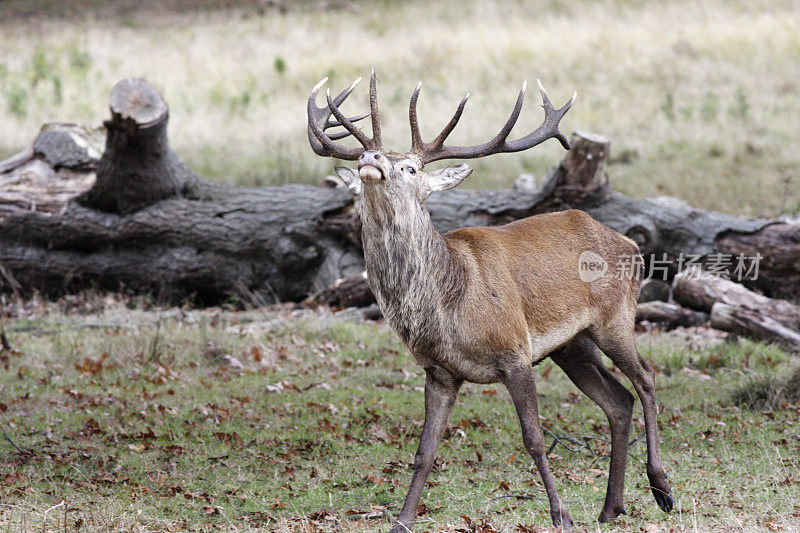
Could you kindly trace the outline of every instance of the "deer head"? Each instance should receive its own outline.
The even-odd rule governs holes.
[[[370,81],[370,113],[348,119],[338,108],[360,81],[360,77],[334,99],[327,89],[327,107],[317,107],[316,102],[317,92],[327,81],[326,77],[314,87],[308,101],[308,135],[311,146],[318,155],[358,161],[358,170],[345,167],[334,167],[337,173],[353,193],[358,195],[367,190],[372,194],[395,198],[412,198],[421,203],[434,191],[450,189],[460,184],[472,171],[465,163],[429,172],[423,171],[425,164],[438,160],[479,158],[493,154],[522,151],[537,145],[550,138],[557,138],[565,148],[569,150],[569,143],[557,128],[560,121],[574,101],[576,94],[560,110],[553,107],[541,83],[537,81],[542,97],[545,114],[544,122],[534,132],[511,142],[507,139],[520,114],[526,90],[526,82],[522,87],[511,115],[499,133],[488,142],[473,146],[446,146],[445,141],[456,126],[466,105],[469,94],[464,97],[450,121],[433,141],[426,143],[422,140],[417,117],[417,103],[422,83],[418,83],[412,95],[409,108],[412,146],[408,152],[402,153],[385,150],[382,143],[376,86],[376,76],[373,69]],[[368,116],[372,119],[372,138],[367,137],[354,123]],[[355,137],[363,148],[342,146],[333,141],[351,135]],[[325,129],[342,125],[347,131],[335,134],[326,134]]]

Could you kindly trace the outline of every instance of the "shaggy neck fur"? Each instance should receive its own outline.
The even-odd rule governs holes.
[[[377,191],[370,187],[365,189],[360,211],[362,222],[362,239],[369,282],[387,321],[416,355],[432,355],[441,341],[449,337],[451,321],[447,319],[459,294],[458,270],[444,239],[434,228],[429,214],[419,202],[404,195],[393,195],[386,189]]]

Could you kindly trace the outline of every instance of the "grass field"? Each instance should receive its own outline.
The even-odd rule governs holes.
[[[315,314],[291,319],[266,312],[238,314],[213,312],[127,311],[122,315],[81,317],[54,314],[4,324],[12,351],[3,350],[0,375],[0,426],[9,439],[0,442],[0,531],[164,531],[189,530],[370,531],[387,530],[386,516],[398,514],[404,496],[423,416],[422,371],[385,325],[350,323]],[[607,423],[601,411],[575,389],[551,362],[537,367],[543,425],[554,434],[576,438],[551,450],[550,461],[562,496],[580,530],[623,531],[791,531],[800,529],[800,402],[776,399],[751,407],[759,391],[772,391],[798,364],[778,349],[748,342],[693,349],[654,336],[639,342],[644,355],[658,368],[661,450],[676,496],[675,510],[669,516],[658,510],[646,485],[644,442],[632,446],[626,485],[627,516],[611,525],[598,526],[608,467]],[[548,506],[536,469],[524,451],[511,401],[502,386],[464,386],[426,490],[418,531],[533,531],[549,525]],[[641,411],[635,411],[633,436],[643,433]]]
[[[542,79],[556,105],[578,90],[578,100],[564,121],[563,131],[589,130],[612,138],[610,173],[615,189],[635,196],[676,195],[699,207],[753,215],[800,214],[800,97],[800,4],[791,0],[638,2],[619,0],[341,2],[234,0],[102,1],[1,0],[0,5],[0,159],[30,146],[43,121],[99,123],[107,117],[107,93],[123,77],[144,76],[161,89],[171,107],[171,145],[194,170],[217,181],[238,184],[318,183],[334,162],[313,155],[306,140],[305,105],[309,89],[325,75],[335,91],[377,69],[386,144],[404,151],[409,145],[407,104],[415,83],[422,79],[421,124],[426,141],[439,132],[466,91],[472,94],[453,143],[478,143],[489,139],[506,119],[522,80]],[[287,308],[242,311],[157,309],[145,297],[132,301],[94,295],[49,303],[0,301],[0,531],[385,531],[402,504],[423,419],[423,372],[385,324],[352,322],[326,312],[291,313]],[[626,485],[627,515],[609,526],[597,524],[608,478],[608,429],[604,415],[549,361],[536,367],[543,427],[549,431],[550,460],[560,493],[580,531],[800,531],[800,363],[776,347],[740,340],[712,346],[657,332],[640,336],[640,350],[657,370],[661,451],[675,494],[675,509],[669,516],[658,509],[646,484],[644,442],[631,445]],[[547,501],[536,469],[524,449],[511,401],[501,386],[464,386],[425,492],[417,531],[540,531],[550,526]],[[509,187],[521,171],[541,176],[564,156],[553,141],[533,151],[474,161],[469,187]],[[517,131],[535,128],[541,117],[535,92],[531,92]],[[354,114],[367,108],[365,82],[344,109]],[[632,435],[644,432],[638,403]]]
[[[379,75],[385,137],[392,148],[408,148],[407,102],[417,80],[425,81],[420,103],[422,130],[428,139],[440,130],[465,92],[473,93],[461,125],[453,134],[453,142],[474,143],[489,139],[505,120],[522,80],[542,79],[557,104],[578,90],[579,99],[563,124],[565,132],[582,129],[604,134],[613,140],[611,174],[615,188],[636,196],[674,194],[702,207],[766,216],[800,212],[798,173],[800,154],[796,117],[800,114],[800,4],[790,0],[635,2],[628,1],[466,2],[283,2],[284,10],[256,0],[187,2],[50,2],[43,0],[5,0],[0,8],[0,157],[29,146],[42,122],[55,120],[98,123],[107,117],[107,96],[114,83],[127,76],[145,76],[161,89],[171,106],[171,137],[174,148],[197,172],[224,182],[250,184],[318,181],[333,165],[309,151],[305,134],[305,101],[310,88],[325,75],[336,90],[375,67]],[[473,163],[477,171],[466,185],[476,187],[509,186],[521,171],[541,176],[564,155],[556,142],[526,153],[498,156]],[[540,119],[536,92],[530,94],[518,131],[535,127]],[[355,113],[366,108],[366,88],[362,87],[348,108]]]

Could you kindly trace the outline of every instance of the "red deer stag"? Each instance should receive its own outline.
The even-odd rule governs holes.
[[[540,128],[512,142],[507,139],[523,107],[524,85],[509,119],[494,139],[476,146],[449,146],[444,143],[462,115],[469,94],[461,102],[451,120],[434,140],[426,144],[420,135],[416,106],[421,84],[413,92],[409,109],[412,149],[404,154],[383,149],[374,70],[370,82],[370,114],[348,119],[338,108],[359,80],[333,99],[327,90],[327,106],[317,107],[316,94],[327,78],[314,87],[308,101],[308,133],[311,146],[318,155],[358,161],[358,170],[336,166],[336,171],[353,193],[361,196],[362,241],[369,283],[387,320],[426,372],[424,426],[415,459],[409,491],[393,531],[409,531],[415,519],[420,497],[461,384],[466,381],[484,384],[501,382],[507,387],[517,412],[525,446],[535,461],[547,493],[553,523],[567,529],[572,525],[570,515],[560,499],[548,463],[539,419],[533,366],[549,356],[606,414],[611,429],[611,459],[606,498],[599,520],[604,523],[624,513],[623,485],[634,398],[603,364],[602,350],[630,380],[643,404],[647,447],[647,473],[654,498],[662,510],[669,512],[674,503],[658,449],[654,371],[639,355],[634,340],[634,321],[640,276],[616,276],[612,271],[587,277],[578,271],[581,253],[614,266],[620,258],[639,258],[637,244],[577,210],[538,215],[501,226],[462,228],[442,235],[437,232],[423,203],[431,192],[456,188],[472,171],[465,163],[425,173],[424,164],[443,159],[464,159],[525,150],[554,137],[568,150],[568,142],[557,127],[576,96],[560,109],[555,109],[539,83],[546,118]],[[370,116],[373,138],[367,137],[353,122]],[[351,134],[363,147],[348,147],[333,141]],[[323,130],[338,124],[347,129],[334,138]]]

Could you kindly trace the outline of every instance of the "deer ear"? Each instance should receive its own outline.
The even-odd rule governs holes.
[[[348,167],[335,166],[334,169],[341,179],[354,195],[361,195],[362,186],[361,179],[356,171]]]
[[[450,166],[439,170],[433,171],[428,173],[428,193],[435,191],[447,190],[457,186],[472,173],[472,169],[465,164]]]

